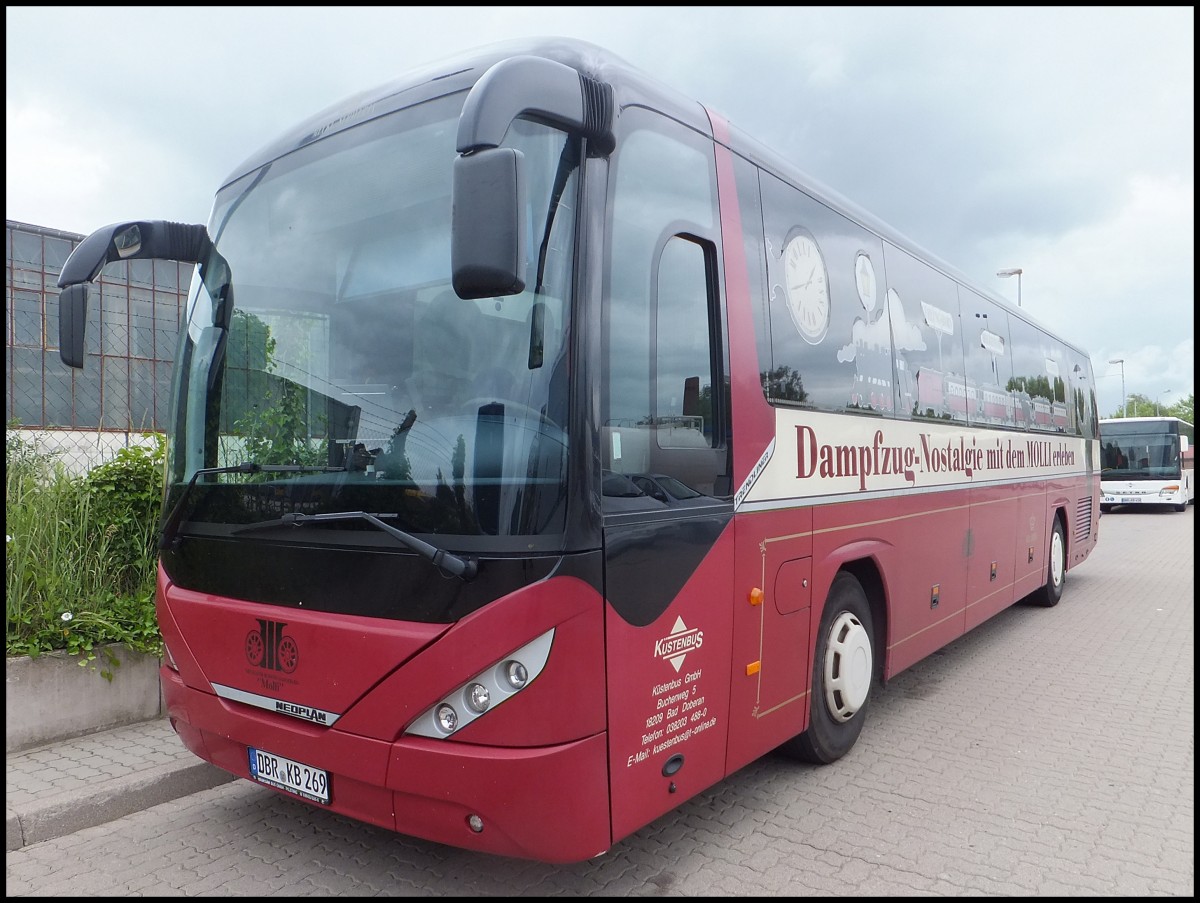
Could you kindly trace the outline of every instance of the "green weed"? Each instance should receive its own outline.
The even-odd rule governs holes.
[[[153,446],[123,448],[114,458],[80,477],[71,475],[55,454],[42,450],[37,443],[10,429],[6,434],[6,650],[8,655],[36,655],[60,649],[79,656],[81,666],[95,661],[95,650],[106,643],[122,643],[137,651],[161,655],[161,641],[154,610],[156,566],[155,534],[162,500],[165,441],[157,435]],[[100,672],[111,680],[111,671]]]

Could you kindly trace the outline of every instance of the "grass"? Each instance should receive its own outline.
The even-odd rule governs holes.
[[[124,643],[136,651],[161,654],[161,642],[154,611],[156,559],[153,541],[161,502],[164,444],[160,436],[152,448],[123,448],[114,459],[91,470],[84,476],[72,476],[54,454],[41,450],[37,443],[10,429],[6,436],[6,654],[34,656],[57,649],[80,655],[82,665],[94,660],[96,647],[109,643]]]

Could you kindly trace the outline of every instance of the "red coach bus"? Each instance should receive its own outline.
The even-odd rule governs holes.
[[[83,367],[88,286],[103,268],[136,257],[196,262],[175,369],[156,610],[166,648],[161,680],[170,722],[190,751],[232,773],[354,819],[462,848],[560,863],[588,859],[775,748],[824,764],[850,752],[869,713],[872,689],[1020,599],[1057,604],[1068,572],[1095,548],[1098,517],[1097,423],[1090,358],[736,130],[722,118],[586,43],[552,40],[486,49],[413,74],[313,117],[245,161],[219,189],[206,226],[142,221],[105,226],[80,243],[60,275],[62,359]],[[1067,422],[996,425],[963,392],[1015,390],[1066,403]],[[956,374],[958,388],[914,395],[913,374]],[[648,496],[635,481],[676,487]]]

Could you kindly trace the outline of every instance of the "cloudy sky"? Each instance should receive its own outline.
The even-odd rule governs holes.
[[[6,7],[6,219],[79,233],[127,218],[206,222],[215,189],[237,164],[290,126],[333,103],[415,67],[478,45],[524,36],[562,35],[592,41],[704,103],[960,270],[978,284],[1017,302],[1018,279],[996,277],[997,270],[1020,267],[1021,303],[1035,318],[1091,353],[1102,415],[1120,409],[1123,363],[1125,390],[1167,402],[1194,392],[1194,7],[1042,8],[1014,7],[336,7]]]

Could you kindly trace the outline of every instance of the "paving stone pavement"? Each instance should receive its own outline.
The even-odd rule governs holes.
[[[1016,605],[881,687],[862,739],[848,757],[826,768],[804,767],[768,754],[586,863],[558,866],[473,854],[359,824],[245,781],[236,781],[190,754],[162,719],[6,756],[6,896],[327,896],[332,894],[398,896],[1007,896],[1194,898],[1194,508],[1183,514],[1120,514],[1102,517],[1100,550],[1069,576],[1063,603],[1051,610]]]
[[[6,852],[108,822],[140,810],[233,780],[233,776],[201,760],[183,746],[165,717],[53,743],[6,755]]]

